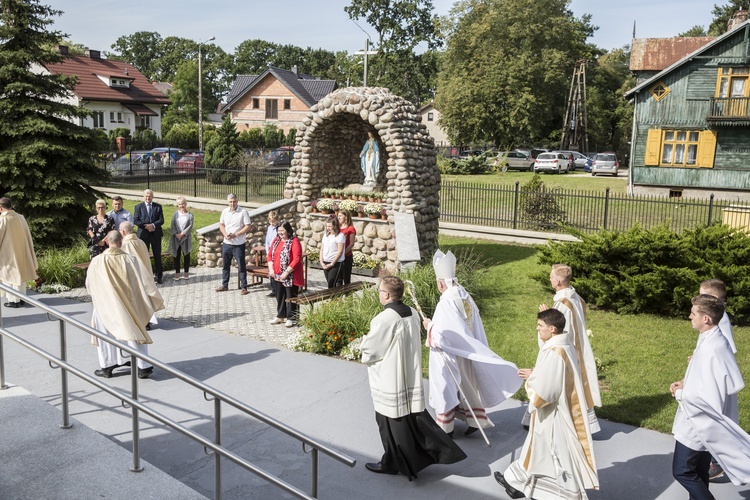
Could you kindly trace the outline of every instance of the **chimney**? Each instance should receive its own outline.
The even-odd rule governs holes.
[[[101,59],[101,52],[97,50],[93,50],[87,49],[85,51],[85,56],[90,58],[91,59]]]
[[[69,54],[68,47],[63,45],[59,45],[58,48],[58,50],[59,54],[64,55],[64,56]]]
[[[297,65],[293,65],[291,71],[296,75],[298,75],[298,67]]]
[[[738,9],[740,10],[735,11],[733,15],[728,22],[727,31],[731,31],[736,28],[743,23],[748,20],[748,10],[742,9]]]

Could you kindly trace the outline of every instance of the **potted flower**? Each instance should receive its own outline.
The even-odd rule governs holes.
[[[374,192],[373,194],[375,198],[375,201],[378,203],[382,202],[385,197],[386,197],[386,193],[380,192]]]
[[[379,219],[380,217],[381,206],[376,203],[369,203],[364,206],[363,212],[368,215],[369,219]]]
[[[358,205],[357,208],[357,216],[361,218],[362,217],[364,217],[364,206],[362,205]]]
[[[338,205],[340,210],[345,210],[349,211],[350,214],[356,212],[357,210],[357,202],[353,200],[343,200],[345,201],[341,201]]]
[[[387,212],[385,208],[384,208],[380,210],[380,218],[383,220],[387,220]]]
[[[331,188],[325,188],[321,190],[321,193],[324,198],[331,198],[333,189]]]
[[[319,212],[318,211],[318,206],[317,208],[318,203],[317,200],[312,200],[311,203],[312,212],[315,213]]]
[[[359,251],[355,251],[352,256],[353,260],[353,273],[360,275],[362,275],[374,277],[378,275],[380,266],[381,265],[380,261],[372,257],[366,255]]]
[[[326,214],[330,214],[333,212],[335,204],[332,199],[322,199],[317,202],[317,207],[321,213]]]
[[[335,194],[334,198],[339,199],[345,199],[345,190],[343,189],[336,189],[334,194]]]
[[[339,210],[339,206],[336,202],[335,204],[334,202],[333,209],[334,214],[337,214]]]

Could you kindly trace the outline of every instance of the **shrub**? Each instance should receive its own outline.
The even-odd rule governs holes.
[[[85,271],[73,267],[73,265],[90,261],[85,242],[80,242],[71,248],[50,249],[42,251],[38,256],[38,277],[34,289],[48,293],[52,293],[60,286],[75,288],[83,286],[85,282]]]
[[[464,159],[449,159],[439,163],[439,169],[442,174],[451,175],[469,175],[484,174],[490,172],[492,169],[492,165],[488,164],[485,155],[478,155]]]
[[[710,278],[717,278],[724,281],[728,290],[727,312],[733,317],[733,324],[750,325],[750,236],[727,226],[718,225],[704,226],[678,234],[665,225],[648,230],[636,226],[627,231],[601,231],[593,235],[576,234],[582,241],[573,243],[553,243],[540,248],[539,259],[542,264],[566,263],[572,267],[575,287],[591,304],[603,309],[623,313],[639,314],[648,313],[672,317],[685,317],[690,308],[691,298],[697,294],[700,282]],[[543,283],[548,284],[548,271],[534,277]]]
[[[524,220],[529,223],[534,227],[541,228],[546,228],[557,225],[564,224],[567,219],[565,212],[560,206],[557,201],[557,196],[555,191],[546,190],[540,176],[535,173],[531,180],[522,186],[521,191],[521,210],[524,215]]]

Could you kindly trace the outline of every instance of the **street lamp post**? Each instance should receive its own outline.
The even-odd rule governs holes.
[[[351,19],[358,28],[365,33],[367,37],[364,51],[358,51],[353,54],[358,55],[364,55],[364,65],[363,86],[367,88],[368,66],[368,56],[377,54],[379,51],[373,51],[369,50],[371,40],[369,35],[355,20]]]
[[[203,108],[202,91],[202,52],[201,52],[203,43],[209,42],[215,40],[215,36],[213,36],[204,42],[199,42],[198,47],[198,105],[199,137],[199,150],[204,153],[203,144],[203,117],[202,112]]]

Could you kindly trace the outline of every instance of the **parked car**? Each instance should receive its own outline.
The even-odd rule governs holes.
[[[545,172],[554,172],[558,174],[562,172],[569,173],[570,169],[570,155],[565,153],[553,152],[547,152],[543,153],[540,153],[536,158],[534,165],[534,173]]]
[[[286,168],[290,166],[294,153],[294,146],[284,146],[276,149],[269,153],[264,157],[269,167],[281,167]]]
[[[180,174],[183,173],[193,173],[204,169],[204,153],[190,153],[181,157],[177,164],[176,173]]]
[[[508,170],[516,170],[533,172],[534,160],[527,155],[519,151],[500,151],[492,161],[493,165],[497,166],[504,172]]]
[[[538,155],[545,152],[547,152],[550,150],[538,148],[516,148],[515,151],[521,152],[526,155],[529,156],[532,161],[535,160]]]
[[[459,158],[459,159],[464,160],[468,159],[472,157],[479,156],[484,154],[484,151],[480,149],[475,149],[477,150],[465,150],[460,153]]]
[[[566,153],[573,156],[573,163],[571,166],[571,171],[574,171],[579,168],[585,171],[585,167],[588,162],[590,166],[592,160],[588,157],[580,152],[567,150],[563,150],[554,152]]]
[[[106,164],[105,169],[115,176],[126,175],[136,175],[140,173],[145,174],[148,167],[148,161],[146,157],[147,151],[134,151],[123,155],[113,161]]]
[[[591,168],[591,172],[592,176],[596,176],[598,174],[608,173],[617,176],[619,168],[619,164],[615,152],[604,152],[596,155]]]

